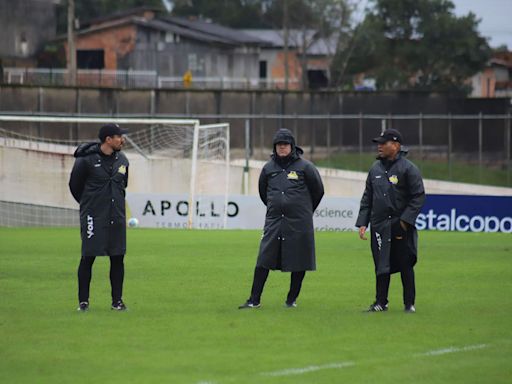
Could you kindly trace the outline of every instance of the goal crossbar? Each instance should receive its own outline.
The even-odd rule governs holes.
[[[0,114],[0,121],[9,122],[32,122],[45,123],[43,122],[52,123],[107,123],[113,121],[120,124],[165,124],[188,125],[199,125],[199,120],[195,119],[178,119],[156,118],[119,117],[114,116],[102,117],[65,116],[44,116],[6,115]]]

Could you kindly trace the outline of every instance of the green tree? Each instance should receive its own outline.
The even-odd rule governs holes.
[[[369,77],[376,78],[378,89],[417,89],[433,91],[468,91],[465,80],[483,68],[490,56],[491,51],[485,38],[480,35],[477,29],[479,21],[473,13],[458,18],[453,14],[454,6],[450,0],[373,0],[364,20],[355,30],[351,48],[338,52],[333,69],[339,83],[349,83],[352,75],[364,73]]]

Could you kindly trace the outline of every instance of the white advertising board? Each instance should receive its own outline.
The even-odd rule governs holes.
[[[141,227],[158,228],[186,228],[188,216],[188,196],[184,194],[157,194],[134,193],[126,195],[128,208],[127,217],[137,218]],[[316,231],[352,231],[357,230],[354,226],[357,217],[359,206],[359,199],[355,198],[329,197],[324,197],[314,214],[314,223]],[[227,229],[262,229],[264,224],[266,208],[258,196],[233,195],[228,198],[228,208]],[[224,198],[220,196],[202,196],[196,203],[196,211],[197,227],[207,229],[216,229],[223,228],[223,222],[222,215],[224,207]]]

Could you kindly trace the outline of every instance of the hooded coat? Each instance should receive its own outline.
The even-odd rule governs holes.
[[[324,192],[323,184],[320,176],[314,165],[301,157],[303,150],[295,145],[295,140],[291,132],[287,129],[279,129],[273,140],[274,151],[271,158],[262,169],[259,179],[259,190],[260,198],[267,208],[264,228],[259,250],[257,266],[272,270],[276,269],[289,272],[296,272],[316,269],[313,215],[323,196]],[[292,150],[289,156],[282,158],[276,155],[275,145],[280,142],[286,142],[291,144]]]
[[[375,267],[376,274],[396,273],[402,268],[404,263],[414,266],[417,260],[417,245],[418,237],[415,225],[416,219],[424,203],[425,197],[423,182],[419,169],[410,161],[405,158],[407,152],[403,149],[394,161],[382,159],[377,160],[370,169],[366,182],[366,186],[361,201],[359,214],[356,223],[356,227],[367,226],[370,222],[371,236],[371,246]],[[406,255],[391,255],[391,241],[405,241],[404,247],[398,249],[405,249]],[[407,230],[403,230],[400,224],[400,219],[408,224]]]
[[[80,206],[80,219],[82,246],[82,257],[107,255],[112,256],[126,254],[126,226],[125,203],[125,188],[127,187],[129,162],[124,154],[116,151],[110,156],[103,154],[100,149],[100,143],[83,143],[74,152],[75,162],[70,177],[69,185],[71,193]]]

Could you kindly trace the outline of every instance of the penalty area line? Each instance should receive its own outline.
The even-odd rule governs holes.
[[[314,365],[305,367],[297,368],[292,368],[275,371],[265,372],[260,373],[260,375],[265,376],[272,376],[274,377],[279,376],[298,375],[316,371],[328,369],[339,369],[354,366],[356,362],[348,361],[346,362],[333,363],[322,365]]]

